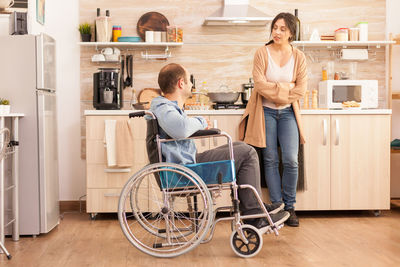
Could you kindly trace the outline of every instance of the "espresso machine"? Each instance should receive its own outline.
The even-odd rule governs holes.
[[[114,110],[122,108],[122,92],[120,72],[119,68],[98,68],[99,72],[93,73],[93,105],[95,109],[100,110]]]

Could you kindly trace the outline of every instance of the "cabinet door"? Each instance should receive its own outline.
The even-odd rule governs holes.
[[[331,115],[331,209],[389,209],[390,201],[390,115]]]
[[[229,134],[232,139],[233,142],[238,140],[238,128],[241,117],[241,115],[226,115],[216,116],[212,115],[211,117],[210,115],[210,121],[213,128],[217,128]],[[212,138],[210,141],[210,148],[215,148],[219,146],[227,144],[227,140],[226,137],[215,137],[217,138]]]
[[[304,133],[306,140],[304,147],[304,158],[306,181],[306,191],[297,191],[297,197],[296,210],[326,210],[330,209],[330,133],[329,129],[330,125],[330,115],[303,115],[302,118]]]

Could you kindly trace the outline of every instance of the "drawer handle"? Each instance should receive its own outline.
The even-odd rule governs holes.
[[[120,197],[120,194],[116,193],[104,193],[104,197]]]
[[[336,119],[336,137],[335,144],[336,146],[339,145],[340,131],[339,121],[340,120]]]
[[[323,121],[323,134],[324,132],[323,137],[323,145],[325,146],[327,143],[327,121],[325,118]]]
[[[131,172],[131,168],[114,168],[116,169],[111,168],[108,168],[104,169],[104,172],[109,173],[129,173]]]

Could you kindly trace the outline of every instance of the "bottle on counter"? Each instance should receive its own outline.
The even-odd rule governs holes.
[[[294,40],[296,41],[300,41],[301,39],[301,26],[300,19],[298,17],[298,9],[295,9],[296,25],[296,32]]]
[[[328,76],[327,69],[324,65],[324,67],[322,67],[322,81],[324,81],[328,80]]]
[[[97,18],[101,17],[100,16],[100,8],[97,8],[97,14],[94,24],[94,41],[97,42],[97,29],[96,24]]]
[[[304,95],[303,108],[304,109],[309,109],[309,90],[306,90]]]
[[[312,109],[318,109],[318,90],[312,90]]]
[[[203,106],[207,106],[209,102],[209,98],[206,94],[208,93],[207,82],[205,81],[203,81],[202,86],[200,90],[201,95],[200,93],[199,97],[200,105]]]

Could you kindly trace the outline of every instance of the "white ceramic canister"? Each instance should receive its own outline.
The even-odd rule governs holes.
[[[154,42],[154,31],[146,31],[145,34],[145,42],[152,43]]]
[[[359,34],[359,41],[363,42],[364,41],[368,41],[368,22],[360,22],[355,25],[360,29]]]

